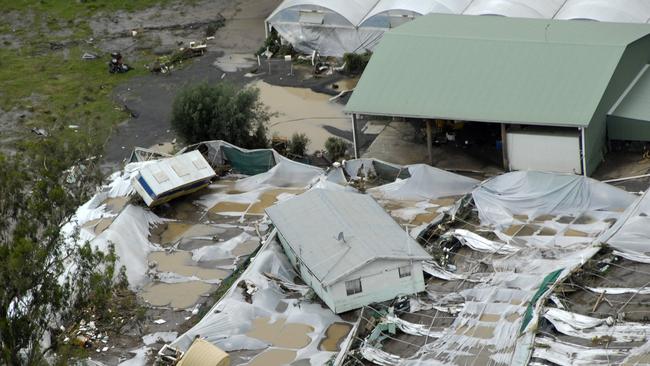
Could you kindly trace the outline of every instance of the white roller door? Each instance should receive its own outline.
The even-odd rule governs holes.
[[[568,130],[546,131],[524,130],[508,131],[506,146],[509,170],[530,170],[567,173],[582,174],[580,134],[578,129],[566,129]]]

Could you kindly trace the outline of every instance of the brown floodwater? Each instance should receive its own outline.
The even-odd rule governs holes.
[[[246,334],[250,337],[256,338],[269,343],[277,347],[300,349],[308,345],[312,339],[307,335],[315,330],[309,325],[298,323],[286,323],[286,319],[280,318],[273,322],[267,317],[261,317],[253,320],[252,325],[252,329]]]
[[[110,218],[106,217],[107,218],[102,218],[96,219],[89,221],[82,226],[82,227],[87,229],[97,235],[101,234],[104,231],[110,226],[113,221],[114,218]]]
[[[326,351],[335,352],[340,351],[340,345],[343,340],[349,333],[352,328],[352,325],[345,323],[332,323],[327,329],[325,333],[325,338],[321,342],[318,349]]]
[[[102,203],[102,204],[106,205],[107,210],[113,213],[118,214],[126,205],[129,201],[131,197],[125,196],[121,196],[119,197],[114,197],[105,199]]]
[[[188,277],[195,276],[203,280],[222,279],[228,276],[230,273],[229,271],[213,268],[205,268],[199,267],[197,263],[192,260],[192,253],[185,251],[175,251],[171,253],[168,253],[164,251],[157,251],[149,253],[148,260],[157,262],[157,268],[159,272],[169,272],[176,273],[180,275]]]
[[[269,349],[261,353],[256,356],[246,365],[251,366],[280,366],[287,365],[293,361],[296,357],[297,352],[293,350],[275,349]]]
[[[249,255],[255,251],[260,244],[259,240],[255,239],[256,240],[249,240],[238,245],[231,251],[232,255],[237,257],[242,256]]]
[[[277,202],[277,198],[281,193],[299,194],[304,193],[305,189],[287,188],[277,188],[268,190],[261,193],[256,202],[251,204],[234,202],[223,201],[218,203],[210,209],[210,212],[215,213],[237,212],[246,213],[246,215],[263,215],[265,209],[271,206]]]
[[[172,284],[157,282],[146,285],[142,290],[141,295],[147,302],[153,306],[168,306],[179,309],[185,309],[194,305],[202,295],[209,293],[212,289],[212,285],[199,281],[188,281],[190,282],[172,283]]]
[[[324,149],[324,144],[328,137],[335,136],[328,130],[351,131],[350,118],[343,113],[343,104],[329,102],[331,96],[315,92],[307,88],[287,87],[282,87],[271,85],[260,80],[252,84],[260,90],[260,98],[263,103],[268,106],[271,112],[277,112],[270,120],[269,129],[270,134],[276,133],[280,136],[289,138],[297,131],[304,133],[309,137],[308,153]]]

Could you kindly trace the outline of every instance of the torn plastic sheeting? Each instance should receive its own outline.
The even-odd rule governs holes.
[[[232,250],[236,248],[239,245],[254,238],[254,237],[244,231],[242,233],[224,242],[214,245],[206,246],[193,250],[192,251],[192,259],[197,262],[213,261],[214,260],[232,258]]]
[[[612,337],[615,342],[635,342],[646,341],[650,332],[650,325],[646,324],[631,322],[624,322],[608,326],[605,319],[599,319],[554,308],[550,308],[545,312],[544,317],[553,324],[557,331],[564,334],[584,339],[592,339],[598,337]]]
[[[263,350],[268,348],[268,343],[248,335],[255,319],[266,318],[273,322],[282,318],[288,323],[298,323],[310,326],[315,330],[308,333],[309,345],[297,350],[296,359],[310,359],[314,362],[332,357],[333,353],[319,350],[320,334],[325,334],[326,330],[331,324],[344,321],[328,309],[304,299],[295,299],[295,293],[285,293],[276,282],[268,278],[268,273],[284,281],[289,281],[297,276],[283,252],[281,247],[273,238],[278,231],[274,230],[266,240],[259,252],[241,276],[228,290],[221,300],[208,311],[207,315],[188,331],[176,339],[171,345],[182,350],[187,349],[197,335],[225,351],[244,350]],[[239,284],[242,280],[253,284],[258,290],[247,300],[243,295]],[[281,301],[287,305],[284,309],[277,307]]]
[[[396,355],[388,353],[377,348],[367,345],[365,341],[360,348],[360,352],[363,357],[367,360],[377,365],[384,366],[395,366],[400,365],[403,360],[402,358]]]
[[[438,263],[431,261],[423,261],[422,264],[423,271],[432,276],[441,279],[449,281],[452,280],[463,280],[471,282],[484,282],[488,280],[490,274],[477,273],[467,274],[457,274],[449,271],[441,267]]]
[[[500,228],[510,225],[513,221],[513,215],[525,215],[531,219],[541,215],[578,214],[587,211],[607,210],[612,211],[619,211],[626,208],[633,203],[635,199],[634,195],[613,186],[586,177],[569,174],[563,174],[528,171],[520,171],[503,174],[486,181],[473,191],[472,195],[478,211],[481,223],[485,225],[493,225]]]
[[[462,195],[469,193],[476,187],[479,181],[474,179],[429,166],[424,164],[416,164],[407,167],[411,177],[406,179],[400,180],[368,190],[371,193],[385,199],[415,201]]]
[[[650,287],[634,288],[602,288],[586,287],[591,291],[597,293],[605,293],[609,295],[628,294],[633,294],[635,293],[639,295],[645,295],[650,294]]]
[[[177,337],[178,333],[174,331],[170,332],[157,332],[149,334],[142,336],[143,343],[148,346],[155,343],[159,341],[166,343],[173,341]]]
[[[619,364],[622,358],[627,355],[629,349],[601,348],[587,347],[555,340],[545,337],[537,337],[535,340],[535,347],[533,351],[532,357],[538,358],[560,365],[582,365],[586,366],[595,365],[606,365]]]
[[[458,303],[444,303],[440,302],[436,303],[428,303],[416,298],[410,298],[409,301],[410,308],[410,312],[413,313],[420,311],[433,309],[444,313],[448,313],[453,315],[457,314],[462,310],[464,306],[464,302]]]
[[[131,183],[132,178],[144,167],[152,163],[150,160],[146,162],[128,163],[123,170],[114,173],[109,177],[108,192],[108,197],[121,197],[130,195],[134,193],[134,190]]]
[[[108,228],[91,241],[91,245],[97,249],[106,252],[111,243],[115,245],[115,251],[118,259],[116,265],[125,267],[128,280],[131,289],[135,289],[145,283],[148,268],[147,259],[149,252],[161,249],[149,241],[150,226],[154,224],[163,222],[163,220],[151,212],[146,210],[139,206],[127,205]]]
[[[394,315],[388,314],[385,319],[387,322],[396,324],[399,329],[403,332],[409,334],[417,336],[425,336],[431,338],[438,338],[442,336],[443,332],[439,331],[431,331],[430,328],[425,325],[412,323],[404,320]]]
[[[235,189],[243,191],[251,191],[259,188],[278,187],[294,187],[301,188],[306,187],[312,183],[315,183],[316,178],[323,174],[323,170],[319,168],[292,161],[288,159],[282,159],[272,168],[266,172],[255,175],[239,180],[235,185]]]
[[[524,332],[529,323],[533,318],[533,308],[537,303],[538,300],[543,296],[562,273],[563,269],[559,269],[555,271],[548,274],[543,280],[538,289],[530,300],[528,305],[523,319],[521,324],[520,333]]]
[[[134,357],[118,364],[118,366],[145,366],[147,363],[149,348],[145,346],[138,349],[131,351],[131,353],[135,353]]]
[[[629,206],[618,221],[606,232],[598,239],[615,249],[615,254],[634,261],[645,263],[650,263],[650,247],[648,244],[650,241],[650,215],[650,197],[647,190],[643,195],[636,200],[633,205]]]
[[[482,237],[481,236],[467,230],[461,229],[456,229],[450,233],[464,245],[467,246],[476,251],[489,253],[504,254],[512,254],[520,249],[506,243],[495,242]]]

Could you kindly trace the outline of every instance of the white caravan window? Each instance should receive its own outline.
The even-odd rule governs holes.
[[[362,291],[361,281],[360,279],[356,279],[356,280],[347,281],[345,282],[346,290],[348,296],[363,292]]]
[[[411,265],[404,265],[406,266],[401,266],[398,268],[399,276],[400,278],[407,277],[411,276]]]

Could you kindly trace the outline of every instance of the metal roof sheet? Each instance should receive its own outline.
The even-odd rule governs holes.
[[[645,121],[650,121],[650,71],[649,73],[646,66],[643,71],[638,80],[633,85],[626,95],[622,99],[620,103],[611,114],[613,116]]]
[[[346,107],[346,112],[366,114],[429,118],[567,126],[587,126],[627,45],[650,33],[650,25],[563,21],[435,14],[429,14],[385,34]]]
[[[326,286],[335,283],[342,278],[373,261],[382,259],[423,260],[431,258],[384,210],[371,196],[356,193],[318,189],[312,189],[306,193],[279,203],[265,210],[273,223],[295,253],[318,280]],[[341,234],[344,240],[338,240]]]

